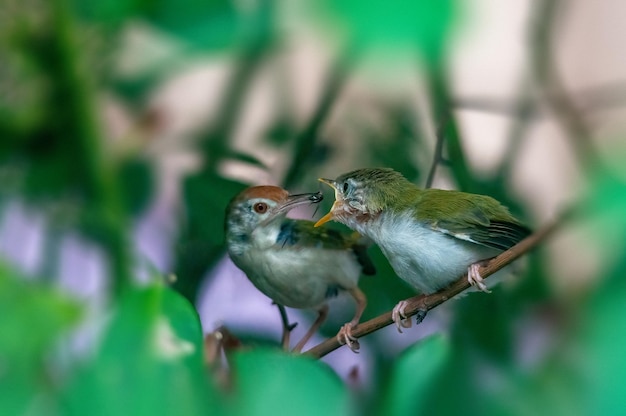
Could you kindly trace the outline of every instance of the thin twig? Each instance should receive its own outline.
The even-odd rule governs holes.
[[[450,83],[447,74],[447,67],[445,62],[435,62],[429,64],[426,69],[426,74],[433,116],[441,131],[437,136],[444,136],[445,140],[448,158],[451,161],[450,168],[452,175],[460,190],[468,192],[479,192],[480,190],[466,158],[462,146],[462,139],[460,129],[453,111],[453,104],[449,87]]]
[[[444,130],[441,124],[437,127],[436,136],[436,143],[432,162],[431,166],[425,186],[425,188],[431,188],[433,184],[435,178],[436,172],[438,165],[444,162],[443,153],[444,144],[445,140]]]
[[[529,134],[532,121],[536,117],[538,112],[534,98],[531,93],[530,82],[525,75],[518,88],[517,98],[514,106],[515,108],[514,118],[511,125],[507,141],[507,148],[501,161],[496,176],[497,180],[502,183],[512,176],[512,171],[515,159],[519,153],[519,149],[523,142],[525,137]]]
[[[626,106],[626,81],[617,81],[579,89],[570,92],[570,96],[573,101],[580,104],[578,108],[585,113],[593,113],[621,108]],[[520,117],[520,104],[508,99],[502,99],[497,97],[482,95],[457,97],[452,102],[454,109],[467,111],[480,112],[511,117],[515,118]],[[524,87],[529,100],[529,108],[521,117],[533,121],[544,119],[548,115],[545,109],[540,108],[536,101],[538,97],[531,97],[532,87],[527,82]]]
[[[480,275],[485,278],[495,273],[528,252],[546,239],[562,224],[564,216],[561,216],[514,246],[491,260],[479,268]],[[407,305],[405,309],[405,315],[410,318],[415,315],[421,310],[430,310],[452,298],[470,287],[466,273],[450,286],[436,293],[429,295],[420,295],[407,299]],[[353,329],[352,335],[357,338],[367,335],[393,323],[391,311],[360,324]],[[303,353],[320,358],[342,346],[334,336]]]
[[[323,126],[328,117],[348,78],[350,70],[355,63],[356,58],[360,52],[360,45],[352,44],[342,51],[334,65],[330,70],[328,78],[318,103],[310,119],[303,129],[294,139],[294,153],[292,161],[287,170],[283,182],[284,186],[288,189],[294,186],[301,176],[303,171],[306,170],[306,165],[315,149],[320,130]]]
[[[555,116],[557,122],[568,136],[582,167],[594,167],[599,166],[597,153],[591,141],[592,137],[591,130],[585,121],[579,109],[574,103],[563,83],[554,61],[555,54],[554,49],[555,32],[559,26],[558,18],[563,16],[566,3],[560,0],[544,0],[536,4],[535,19],[532,35],[533,44],[531,59],[536,81],[546,103]]]
[[[297,325],[297,323],[290,324],[286,309],[283,305],[277,303],[273,303],[277,306],[280,315],[283,328],[281,343],[284,349],[288,349],[289,347],[290,336],[291,332]]]

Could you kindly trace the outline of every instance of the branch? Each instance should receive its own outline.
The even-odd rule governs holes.
[[[429,172],[425,186],[425,188],[431,188],[433,184],[435,178],[436,172],[438,165],[445,162],[445,160],[443,157],[443,151],[445,139],[444,131],[442,126],[438,126],[436,134],[436,143],[434,152],[433,159]]]
[[[287,170],[283,182],[284,186],[288,189],[294,186],[302,174],[316,147],[320,130],[323,126],[331,112],[333,106],[342,92],[348,78],[350,70],[354,64],[356,59],[360,53],[360,45],[354,44],[350,44],[341,52],[339,57],[330,70],[328,78],[326,82],[319,101],[309,121],[300,133],[293,139],[294,143],[294,152],[292,161]]]
[[[508,178],[512,177],[512,170],[514,165],[514,161],[518,154],[525,137],[529,134],[532,121],[537,115],[536,103],[531,93],[530,82],[525,75],[524,78],[520,83],[514,107],[514,117],[508,134],[507,143],[507,148],[498,169],[496,177],[500,184],[505,182]]]
[[[583,113],[592,113],[623,108],[626,104],[626,81],[622,80],[578,89],[571,92],[570,96],[573,101],[579,104],[578,108]],[[454,98],[452,103],[455,110],[473,111],[505,116],[516,118],[520,116],[520,104],[510,100],[491,96],[479,95],[472,95]],[[524,94],[528,96],[529,106],[521,116],[531,121],[543,119],[547,116],[547,112],[538,105],[536,97],[531,96],[533,86],[525,82],[522,86]]]
[[[436,135],[445,137],[448,158],[452,175],[460,190],[467,192],[478,192],[477,183],[471,170],[463,150],[461,133],[453,111],[453,104],[449,87],[449,82],[447,74],[447,68],[445,62],[436,62],[427,66],[426,74],[431,104],[434,120],[437,124],[440,132]]]
[[[485,278],[495,273],[528,252],[546,239],[561,225],[566,216],[561,216],[506,251],[495,257],[479,268],[480,275]],[[467,273],[451,285],[440,291],[430,295],[420,295],[407,299],[407,305],[404,314],[409,318],[417,314],[418,310],[430,310],[452,298],[470,287],[467,278]],[[351,332],[354,337],[359,338],[376,331],[393,323],[390,311],[358,325]],[[342,346],[334,336],[303,353],[320,358]]]
[[[557,122],[569,137],[574,150],[580,162],[583,167],[599,167],[599,158],[592,142],[592,133],[580,110],[573,102],[561,78],[554,60],[555,54],[553,45],[559,25],[558,19],[563,16],[566,4],[561,0],[544,0],[535,5],[534,27],[531,32],[531,37],[533,44],[531,59],[531,64],[533,68],[536,81],[546,103],[554,115]]]

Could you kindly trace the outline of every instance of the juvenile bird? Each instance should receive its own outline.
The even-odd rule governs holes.
[[[291,219],[286,217],[287,212],[298,205],[321,202],[322,192],[306,194],[291,195],[284,189],[273,186],[255,186],[245,190],[235,197],[228,206],[225,227],[228,252],[232,260],[247,276],[254,285],[277,304],[295,308],[313,308],[318,310],[318,317],[306,334],[295,347],[294,351],[300,351],[326,318],[328,311],[327,300],[345,290],[355,299],[356,307],[353,319],[342,327],[337,335],[338,341],[348,344],[354,352],[360,347],[351,335],[352,328],[357,325],[366,306],[366,297],[357,285],[361,273],[374,275],[375,269],[366,252],[367,247],[362,238],[356,233],[347,234],[332,230],[315,228],[312,221]]]
[[[418,188],[399,173],[389,168],[365,168],[346,173],[334,179],[319,179],[335,190],[335,201],[330,212],[314,225],[319,226],[331,220],[336,220],[370,238],[379,246],[398,276],[425,294],[431,294],[447,286],[467,272],[469,283],[483,291],[490,292],[479,273],[479,264],[508,249],[530,234],[530,230],[519,222],[509,211],[496,200],[487,196],[454,191]],[[391,314],[398,329],[411,326],[404,313],[407,301],[400,301]],[[418,314],[418,324],[425,316],[425,309]],[[491,286],[495,279],[490,279]]]

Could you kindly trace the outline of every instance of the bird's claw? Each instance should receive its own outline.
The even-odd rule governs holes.
[[[468,281],[470,285],[475,286],[480,290],[486,293],[492,293],[483,282],[484,280],[480,274],[479,270],[480,266],[477,262],[469,266],[468,271]]]
[[[351,323],[345,323],[341,328],[337,334],[336,338],[340,345],[347,345],[353,352],[357,353],[360,348],[360,345],[357,338],[352,335],[352,331],[355,326]]]
[[[406,317],[405,313],[405,309],[408,304],[404,299],[398,303],[392,310],[392,319],[396,326],[398,332],[402,333],[402,328],[410,328],[412,325],[411,320]]]
[[[419,325],[425,318],[427,314],[428,310],[426,309],[418,309],[416,315],[416,325]]]

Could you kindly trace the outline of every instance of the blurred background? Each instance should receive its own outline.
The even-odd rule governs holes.
[[[1,0],[0,7],[0,408],[3,414],[306,414],[459,414],[618,414],[623,412],[626,330],[626,158],[626,56],[623,52],[625,3],[617,0],[445,1],[104,0]],[[318,177],[332,177],[363,166],[391,166],[419,185],[487,194],[499,200],[534,230],[572,208],[578,213],[525,260],[525,271],[516,282],[498,287],[491,295],[474,294],[434,309],[422,324],[399,335],[392,327],[362,338],[360,355],[341,347],[318,362],[279,351],[281,324],[277,310],[224,255],[223,226],[226,203],[248,185],[277,184],[297,193],[319,190]],[[391,310],[398,301],[416,294],[396,277],[377,247],[370,250],[379,273],[360,282],[369,300],[364,320]],[[331,301],[331,317],[307,348],[333,335],[354,313],[350,298]],[[203,352],[203,337],[225,326],[233,342],[217,342],[228,351],[209,360]],[[287,310],[292,321],[299,322],[292,338],[297,340],[315,316],[311,311]],[[328,189],[321,209],[298,209],[290,215],[316,220],[331,206],[332,196]]]

